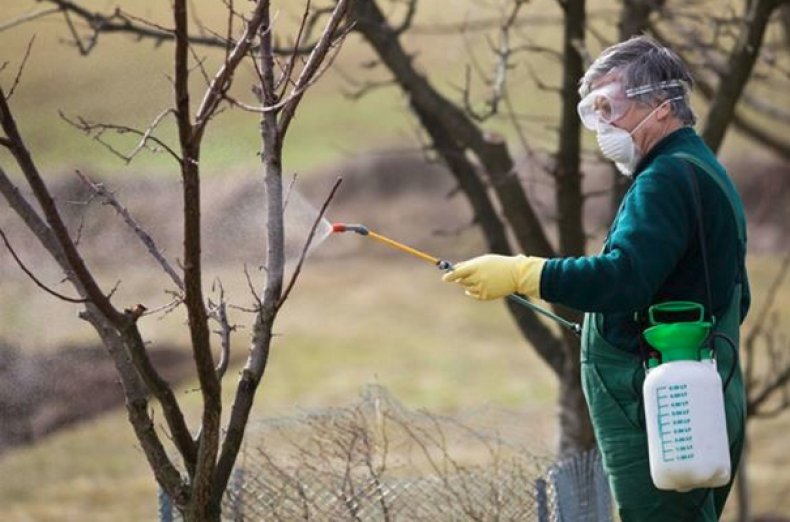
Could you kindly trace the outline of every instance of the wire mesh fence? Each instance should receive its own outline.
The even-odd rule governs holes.
[[[246,441],[223,501],[223,519],[231,521],[447,521],[517,521],[521,520],[591,522],[611,520],[609,492],[596,452],[553,463],[549,455],[539,455],[484,425],[491,415],[484,411],[470,417],[460,418],[407,410],[382,387],[368,387],[356,404],[279,419],[271,419],[249,426]],[[160,522],[181,520],[165,497],[160,496]]]

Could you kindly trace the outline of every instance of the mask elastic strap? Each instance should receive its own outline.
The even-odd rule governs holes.
[[[675,97],[665,100],[651,111],[629,134],[633,136],[636,131],[645,123],[649,120],[652,115],[664,105],[673,101],[683,99],[683,95],[678,97]]]

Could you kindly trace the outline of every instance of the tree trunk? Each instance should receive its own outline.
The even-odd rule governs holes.
[[[778,4],[778,0],[753,0],[750,4],[743,22],[744,27],[728,64],[726,74],[721,77],[709,110],[702,134],[703,139],[714,152],[718,151],[724,139],[729,124],[734,118],[736,105],[751,75],[752,70],[761,48],[767,24],[773,12]]]
[[[221,522],[221,511],[219,508],[207,510],[203,509],[196,505],[190,504],[182,513],[182,518],[183,522]]]
[[[352,4],[350,16],[355,20],[355,28],[368,41],[403,91],[408,94],[409,103],[471,205],[490,251],[505,254],[513,252],[506,235],[512,231],[518,249],[529,254],[550,257],[556,255],[514,171],[514,163],[504,139],[487,135],[468,114],[437,91],[417,69],[399,42],[400,30],[391,26],[374,0],[358,0]],[[556,172],[560,215],[561,246],[564,254],[584,254],[585,238],[582,222],[583,197],[581,192],[580,155],[580,124],[576,111],[578,96],[576,88],[583,66],[577,45],[584,37],[584,0],[575,0],[566,6],[566,52],[571,52],[563,81],[563,128]],[[571,334],[557,335],[530,311],[508,301],[507,306],[520,331],[555,373],[560,383],[560,452],[568,454],[589,448],[595,443],[579,380],[579,341]],[[562,314],[572,316],[570,311],[564,310]]]
[[[632,37],[645,33],[649,27],[649,17],[654,10],[661,8],[666,0],[623,0],[623,6],[618,24],[619,41],[624,41]],[[621,174],[613,165],[610,173],[611,181],[610,216],[612,220],[616,214],[621,202],[631,183],[631,179]]]
[[[559,452],[561,457],[568,456],[595,447],[596,441],[589,414],[586,401],[581,387],[579,350],[577,341],[575,347],[569,350],[574,354],[566,358],[566,366],[562,377],[559,382],[559,423],[560,429]]]
[[[577,106],[579,102],[578,85],[584,73],[584,65],[580,50],[585,38],[586,20],[585,0],[569,0],[564,3],[563,72],[559,143],[555,173],[556,199],[558,214],[559,254],[565,256],[584,256],[586,240],[583,223],[583,210],[584,200],[581,189],[582,175],[580,169],[581,139],[581,124],[577,112]]]
[[[736,483],[737,509],[737,522],[751,522],[752,519],[750,498],[750,491],[748,475],[748,459],[750,446],[747,433],[745,437]]]

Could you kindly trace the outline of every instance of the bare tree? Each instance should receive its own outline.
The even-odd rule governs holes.
[[[239,451],[256,391],[266,368],[274,321],[295,283],[299,269],[285,282],[282,177],[282,145],[300,100],[335,55],[346,32],[343,23],[348,1],[340,0],[333,9],[313,13],[307,1],[301,26],[291,48],[278,56],[273,43],[274,28],[269,0],[258,0],[241,12],[229,1],[227,35],[207,38],[225,51],[223,64],[211,75],[190,52],[193,38],[189,30],[187,1],[174,0],[172,28],[160,27],[118,10],[112,15],[95,14],[69,1],[53,0],[41,15],[61,14],[72,32],[76,48],[85,55],[93,49],[101,32],[124,31],[159,41],[174,43],[173,106],[164,110],[146,130],[79,119],[71,123],[102,142],[104,134],[115,131],[139,136],[139,145],[128,155],[112,149],[128,162],[143,148],[154,145],[166,151],[177,163],[183,187],[183,246],[181,271],[172,268],[151,239],[112,195],[85,178],[100,197],[114,205],[170,276],[178,291],[175,306],[184,305],[203,407],[199,425],[190,429],[170,384],[162,378],[152,364],[138,323],[147,310],[141,303],[122,308],[113,301],[113,292],[102,287],[80,252],[18,126],[10,105],[22,73],[22,65],[8,88],[0,88],[0,144],[10,152],[36,201],[31,201],[1,166],[0,190],[13,211],[57,263],[78,294],[73,298],[49,288],[20,260],[6,234],[0,232],[6,248],[38,286],[59,298],[85,307],[80,316],[94,326],[113,359],[123,386],[130,422],[156,478],[188,520],[219,520],[221,500]],[[207,127],[222,105],[239,106],[260,114],[264,184],[266,189],[267,227],[266,280],[260,297],[253,291],[255,303],[252,344],[235,393],[227,426],[221,426],[221,379],[225,370],[233,325],[228,323],[223,293],[215,304],[203,294],[200,150]],[[235,72],[244,60],[252,60],[258,73],[258,102],[246,104],[229,96]],[[182,462],[173,461],[166,438],[155,427],[149,395],[160,404],[169,437]],[[176,120],[178,147],[169,147],[157,124],[169,116]],[[188,79],[196,70],[204,74],[208,86],[195,106]],[[210,321],[218,322],[223,355],[217,364],[212,352]],[[82,36],[71,21],[76,16],[89,22],[90,36]],[[315,40],[305,40],[319,19],[324,18],[323,28]],[[232,27],[240,22],[242,30],[236,35]],[[4,24],[7,28],[25,20]]]
[[[498,17],[438,28],[436,32],[496,31],[497,39],[491,39],[492,73],[480,72],[489,88],[482,110],[476,107],[469,83],[460,90],[460,101],[440,91],[403,46],[403,40],[413,29],[418,0],[355,0],[348,3],[350,23],[374,51],[393,81],[373,82],[361,90],[395,83],[405,94],[433,150],[449,168],[461,192],[468,199],[489,251],[505,254],[520,251],[540,256],[581,255],[588,249],[582,211],[589,195],[582,190],[583,153],[576,110],[578,81],[593,53],[587,39],[591,33],[602,45],[610,44],[602,34],[618,24],[621,36],[645,29],[683,54],[695,70],[700,92],[720,108],[724,117],[708,118],[703,132],[717,148],[712,136],[723,136],[730,124],[786,157],[790,157],[790,143],[750,120],[733,104],[733,100],[754,113],[761,107],[745,88],[756,79],[778,90],[789,76],[776,56],[786,56],[786,40],[764,47],[766,24],[777,20],[772,15],[780,5],[786,20],[787,2],[782,0],[751,0],[743,3],[746,18],[732,8],[711,14],[701,2],[624,1],[617,17],[612,10],[590,13],[584,0],[558,0],[556,15],[528,12],[525,0],[502,0]],[[578,340],[569,332],[558,333],[528,310],[509,302],[509,310],[518,328],[559,379],[560,452],[566,454],[595,445],[580,385]],[[560,72],[559,85],[553,88],[540,74],[532,74],[533,88],[557,95],[557,113],[550,123],[556,132],[553,148],[541,156],[522,125],[523,118],[513,110],[509,79],[517,56],[536,55],[554,60]],[[263,113],[266,171],[277,172],[281,134],[270,132],[279,116],[278,132],[284,133],[293,114],[287,104],[296,105],[307,82],[297,89],[290,81],[276,82],[265,75],[277,70],[275,62],[260,59],[262,105],[271,108]],[[49,0],[56,10],[42,9],[39,16],[81,17],[93,32],[75,47],[88,53],[102,31],[125,32],[159,42],[175,40],[178,49],[177,32],[149,26],[121,11],[108,15],[96,15],[67,0]],[[518,141],[554,189],[555,215],[544,221],[520,179],[514,147],[502,135],[487,131],[484,122],[500,116],[512,121]],[[284,71],[290,75],[299,58],[317,47],[305,43],[318,18],[306,16],[304,29],[290,50]],[[532,40],[525,29],[529,23],[554,24],[563,38],[556,48]],[[205,318],[194,286],[200,265],[188,266],[190,319],[199,325]],[[277,304],[261,308],[255,340],[267,344],[265,327],[279,309]],[[248,366],[251,372],[241,387],[255,387],[265,365],[265,349]],[[190,44],[227,48],[222,38],[211,35],[183,35]],[[52,235],[53,251],[63,257],[63,269],[81,283],[57,237]],[[200,153],[189,139],[190,122],[178,122],[184,150]],[[196,328],[193,338],[205,360],[207,332]],[[188,455],[197,451],[194,438],[175,436]],[[243,107],[222,88],[212,103],[227,102]],[[283,289],[273,282],[264,293],[264,303]],[[778,64],[772,74],[754,74],[757,66],[769,67],[772,59]],[[390,4],[401,7],[401,19],[383,14]],[[185,180],[194,180],[196,167],[181,164]],[[275,282],[282,269],[273,261],[267,277]],[[774,106],[767,117],[774,123],[781,121],[782,113]],[[211,377],[205,372],[207,400],[212,400]],[[107,128],[82,125],[86,131],[103,132]],[[140,131],[141,141],[154,139],[151,132]],[[579,315],[567,309],[560,312],[578,321]],[[172,114],[183,115],[183,99]],[[245,416],[243,405],[234,416],[236,420]],[[13,203],[17,194],[10,188],[7,197]],[[212,423],[205,436],[216,437]],[[694,29],[706,23],[713,31]],[[264,53],[263,36],[256,50]],[[192,129],[205,127],[196,119]],[[741,85],[728,94],[732,82]],[[92,300],[85,304],[89,310],[96,305]],[[274,81],[278,89],[265,90]],[[160,400],[170,404],[164,391]],[[238,441],[240,432],[229,437]]]
[[[672,3],[661,1],[624,0],[619,17],[607,12],[588,13],[584,0],[558,0],[559,17],[551,18],[545,13],[527,13],[524,0],[508,0],[490,3],[499,7],[499,18],[467,21],[454,27],[442,26],[440,32],[480,30],[495,30],[499,35],[496,44],[491,44],[494,73],[482,78],[492,90],[486,101],[486,111],[473,110],[468,78],[458,100],[440,91],[418,67],[414,56],[406,52],[402,42],[414,27],[413,18],[420,1],[356,0],[351,11],[356,30],[365,38],[408,101],[437,156],[448,166],[461,192],[468,199],[489,251],[506,255],[518,251],[542,257],[584,255],[588,244],[581,212],[589,195],[582,190],[582,152],[579,121],[576,112],[578,82],[592,56],[586,38],[589,32],[603,45],[612,44],[603,35],[618,25],[621,39],[644,30],[673,45],[694,65],[699,64],[700,90],[711,102],[711,111],[702,133],[715,150],[731,122],[751,136],[763,138],[764,130],[747,122],[731,109],[743,97],[743,87],[752,77],[771,13],[784,1],[760,0],[745,2],[747,17],[715,15],[701,2]],[[560,384],[560,454],[568,454],[595,444],[579,382],[579,340],[567,332],[557,333],[538,320],[534,314],[510,302],[507,307],[521,332],[557,376]],[[533,73],[534,89],[553,92],[557,100],[555,147],[539,159],[515,111],[498,111],[499,106],[509,107],[508,74],[520,52],[554,58],[560,72],[560,86],[551,89],[542,75]],[[511,146],[502,135],[485,130],[485,121],[498,116],[509,118],[532,163],[542,169],[554,191],[555,204],[553,230],[539,219],[539,210],[527,196]],[[519,30],[535,18],[537,23],[553,24],[563,36],[558,49],[534,42],[527,32]],[[690,40],[710,32],[688,30],[691,24],[717,24],[713,43]],[[779,137],[766,143],[772,150],[788,152],[787,144]],[[766,84],[785,79],[781,69],[761,81]],[[613,204],[617,205],[625,187],[618,184],[614,191]],[[727,67],[716,68],[708,56],[715,54]],[[388,18],[384,8],[401,5],[401,19],[396,8]],[[567,316],[578,319],[577,313],[561,310]]]
[[[733,126],[760,147],[771,151],[784,159],[790,158],[790,144],[782,131],[790,122],[790,116],[782,105],[769,101],[782,98],[788,87],[788,70],[785,62],[788,45],[780,30],[785,28],[789,2],[785,0],[742,0],[737,7],[729,3],[720,13],[712,14],[702,2],[692,2],[660,10],[661,15],[650,22],[649,33],[678,49],[692,68],[699,92],[709,101],[707,116],[700,133],[713,151],[719,151],[728,129]],[[770,31],[772,23],[777,30]]]
[[[504,255],[514,251],[507,234],[513,232],[518,250],[549,258],[557,253],[580,254],[586,249],[581,214],[583,198],[581,191],[579,166],[580,144],[580,124],[574,110],[578,97],[576,86],[583,72],[583,62],[578,43],[584,38],[584,1],[565,1],[564,50],[567,54],[561,90],[564,108],[560,117],[560,146],[551,174],[555,182],[560,248],[555,251],[515,171],[515,162],[506,142],[501,136],[485,132],[470,114],[436,89],[416,68],[413,58],[404,49],[400,39],[411,23],[408,15],[400,24],[390,23],[375,0],[356,0],[350,13],[357,30],[374,49],[401,89],[407,93],[410,104],[437,153],[448,166],[473,209],[476,221],[483,231],[489,250]],[[520,329],[544,360],[560,378],[561,428],[561,452],[592,447],[594,440],[579,382],[579,346],[571,333],[557,335],[534,315],[515,304],[509,304],[509,309]],[[517,12],[525,2],[513,2],[513,11]],[[500,53],[500,59],[508,59],[507,53]],[[409,1],[412,11],[417,2]],[[506,19],[513,21],[516,16],[512,15]],[[507,23],[500,30],[509,30]]]

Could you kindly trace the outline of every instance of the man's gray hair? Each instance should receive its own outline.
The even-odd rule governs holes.
[[[579,93],[583,97],[590,92],[592,83],[601,78],[610,74],[617,74],[629,99],[652,106],[669,99],[673,99],[671,103],[672,113],[686,125],[695,125],[696,117],[689,103],[689,93],[693,86],[693,80],[687,67],[676,53],[647,36],[637,36],[605,49],[591,65],[580,82]],[[628,95],[629,89],[633,94]]]

